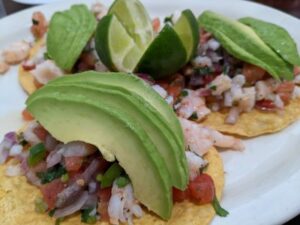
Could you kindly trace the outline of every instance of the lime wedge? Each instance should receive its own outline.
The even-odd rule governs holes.
[[[110,69],[114,71],[132,72],[136,65],[142,55],[142,51],[139,49],[134,40],[128,33],[124,27],[120,22],[116,16],[111,14],[102,18],[97,27],[95,37],[96,46],[96,50],[100,58],[105,65]]]
[[[194,55],[198,45],[199,41],[199,30],[197,20],[191,10],[184,10],[181,14],[181,15],[177,22],[175,23],[174,28],[176,32],[180,38],[186,50],[187,54],[186,62],[188,62]]]
[[[110,8],[108,13],[116,16],[136,43],[141,50],[145,50],[149,45],[152,41],[154,37],[154,34],[151,21],[149,16],[147,12],[141,2],[137,0],[116,0]]]
[[[171,75],[179,70],[186,62],[187,57],[187,53],[185,48],[180,38],[171,25],[166,24],[162,30],[147,49],[143,55],[137,66],[136,71],[149,74],[155,79],[160,79],[166,76]]]

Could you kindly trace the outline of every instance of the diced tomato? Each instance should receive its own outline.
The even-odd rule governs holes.
[[[38,89],[44,86],[44,85],[40,83],[35,79],[34,80],[34,84],[37,89]]]
[[[191,181],[188,187],[188,188],[190,192],[190,199],[198,204],[207,204],[212,202],[214,198],[215,194],[215,188],[214,183],[212,179],[209,175],[203,173],[203,174],[198,175],[193,181]]]
[[[277,87],[276,92],[280,97],[282,101],[286,104],[288,104],[292,96],[293,91],[295,86],[293,82],[291,81],[286,81],[284,82],[283,82]]]
[[[67,171],[70,172],[75,172],[80,170],[83,162],[83,158],[81,157],[73,156],[75,157],[65,157],[65,166]]]
[[[44,142],[45,141],[48,134],[48,132],[41,126],[37,126],[39,127],[36,127],[33,131],[37,136],[40,140]]]
[[[167,90],[168,94],[174,97],[175,100],[181,93],[185,85],[185,81],[183,76],[180,74],[176,74],[175,77],[175,79],[171,82],[167,88]]]
[[[274,102],[272,100],[268,100],[264,99],[264,100],[257,101],[255,107],[261,110],[266,111],[272,111],[276,110],[276,106]]]
[[[203,81],[203,85],[206,85],[212,82],[216,77],[217,76],[211,75],[204,75],[203,77],[202,75]]]
[[[245,63],[243,67],[243,71],[242,72],[245,77],[247,82],[251,84],[253,84],[257,81],[263,79],[263,78],[266,74],[266,71],[261,68],[254,65]]]
[[[51,210],[55,208],[56,201],[57,199],[57,195],[64,189],[64,185],[62,181],[60,179],[56,179],[49,183],[42,186],[41,187],[40,189],[42,193],[44,201],[47,203],[49,209]]]
[[[300,66],[295,66],[294,69],[294,74],[295,76],[300,74]]]
[[[28,71],[32,70],[36,68],[36,65],[32,63],[31,63],[26,62],[22,64],[22,68],[26,71]]]
[[[181,202],[185,200],[185,199],[189,199],[189,189],[187,188],[186,190],[182,191],[178,189],[174,188],[173,189],[173,202]]]
[[[160,27],[160,20],[157,16],[157,18],[154,18],[152,21],[152,25],[154,32],[158,33],[157,32],[159,31]]]
[[[100,203],[98,209],[98,211],[101,217],[104,221],[109,221],[108,206],[109,201],[111,196],[111,188],[103,188],[105,189],[100,189],[97,195],[98,195]]]
[[[28,112],[25,108],[22,112],[22,116],[25,121],[30,121],[34,119],[34,117],[30,114],[32,113]]]

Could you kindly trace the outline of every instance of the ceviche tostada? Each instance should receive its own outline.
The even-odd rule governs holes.
[[[203,12],[197,19],[191,10],[177,12],[161,21],[158,17],[151,20],[144,6],[137,0],[117,0],[108,8],[97,2],[90,9],[85,5],[73,5],[67,10],[55,13],[48,22],[42,12],[35,12],[32,16],[31,31],[35,39],[31,42],[23,41],[15,43],[3,50],[0,65],[0,73],[6,73],[10,65],[19,64],[19,82],[29,96],[22,114],[25,124],[20,130],[7,133],[0,144],[0,224],[71,224],[80,222],[90,224],[209,224],[215,215],[225,216],[229,213],[219,205],[224,183],[224,170],[222,160],[216,149],[244,150],[241,139],[225,135],[220,132],[249,137],[279,131],[297,119],[300,114],[299,100],[300,60],[295,43],[287,31],[276,25],[253,18],[243,18],[237,21],[209,11]]]

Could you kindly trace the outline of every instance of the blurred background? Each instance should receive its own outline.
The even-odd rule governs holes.
[[[31,7],[38,4],[46,3],[55,1],[59,1],[57,0],[14,0],[16,1],[10,0],[0,0],[0,18],[13,13],[29,7]],[[276,8],[294,16],[300,18],[300,0],[252,0],[255,2],[271,6],[271,7]],[[300,214],[299,216],[290,221],[283,225],[300,225]],[[225,1],[227,0],[222,0]]]

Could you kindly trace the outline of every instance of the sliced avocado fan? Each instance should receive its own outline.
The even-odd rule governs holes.
[[[171,187],[175,186],[182,189],[186,188],[188,180],[186,159],[184,153],[184,145],[181,149],[183,139],[179,141],[171,126],[149,101],[145,101],[129,88],[139,86],[143,87],[142,82],[136,82],[136,78],[130,75],[113,73],[109,74],[112,78],[111,83],[117,79],[123,84],[123,89],[109,84],[109,76],[99,73],[91,73],[87,72],[80,75],[70,76],[55,80],[42,88],[29,97],[26,103],[29,111],[53,136],[64,143],[77,140],[86,142],[97,146],[105,158],[110,161],[117,159],[132,181],[135,197],[149,209],[164,219],[168,219],[171,215],[172,203]],[[166,104],[166,108],[161,103],[162,111],[173,110]],[[122,82],[123,77],[130,84],[127,88],[126,81]],[[100,77],[106,77],[102,83]]]
[[[165,161],[171,176],[172,183],[175,187],[183,190],[187,185],[188,179],[188,175],[186,170],[187,164],[184,154],[184,149],[181,144],[177,142],[176,136],[162,116],[147,102],[137,95],[125,89],[120,89],[113,86],[101,83],[100,75],[98,73],[98,83],[94,81],[93,82],[84,80],[75,82],[71,82],[67,80],[63,80],[60,82],[51,83],[40,91],[37,96],[73,96],[75,99],[77,95],[84,95],[88,99],[103,103],[112,108],[126,113],[134,118],[146,132],[155,145]],[[36,98],[32,96],[28,104]]]
[[[297,50],[297,46],[295,42],[288,32],[284,28],[272,23],[271,23],[254,18],[250,17],[240,18],[239,21],[251,27],[264,42],[270,47],[287,62],[293,65],[300,65],[300,58]]]
[[[217,40],[221,42],[222,46],[231,54],[235,57],[251,64],[256,65],[264,69],[276,79],[281,79],[279,78],[290,80],[293,78],[293,66],[286,62],[275,52],[256,34],[254,30],[246,25],[237,21],[218,14],[210,11],[204,11],[200,16],[198,20],[200,27],[202,27],[207,31],[212,33]]]
[[[47,53],[50,58],[54,60],[57,65],[61,68],[67,71],[71,70],[79,57],[82,51],[92,36],[96,28],[96,20],[92,12],[88,9],[86,5],[73,5],[70,9],[62,12],[57,12],[52,16],[49,27],[49,30],[47,34]]]

